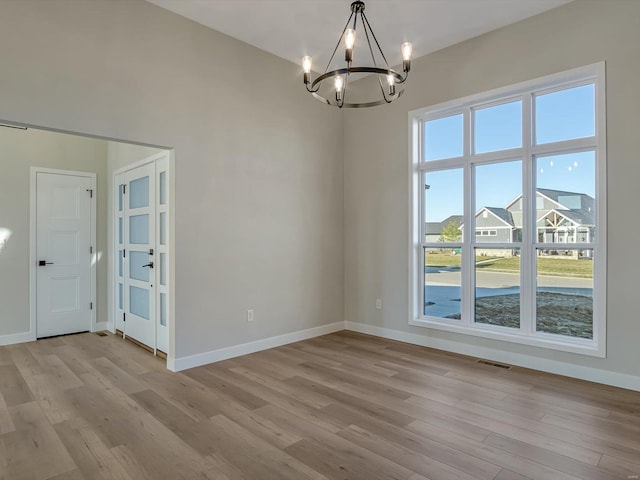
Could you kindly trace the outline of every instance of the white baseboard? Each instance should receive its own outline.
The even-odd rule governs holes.
[[[21,333],[5,335],[0,335],[0,346],[22,343],[28,342],[36,340],[35,335],[30,332],[25,332]]]
[[[35,333],[29,332],[23,332],[21,333],[4,335],[0,335],[0,346],[4,346],[9,345],[34,341],[38,340],[37,339]],[[91,331],[95,332],[98,331],[107,330],[108,326],[108,322],[97,322]]]
[[[263,339],[185,357],[173,358],[169,357],[167,360],[167,368],[175,372],[240,356],[280,346],[299,341],[304,340],[346,329],[344,321],[335,323],[321,326],[299,331]]]
[[[497,350],[458,342],[409,333],[396,330],[348,321],[344,324],[347,330],[368,334],[384,338],[446,351],[485,359],[546,372],[613,386],[632,390],[640,391],[640,377],[632,375],[587,367],[534,356]]]
[[[167,357],[167,363],[166,365],[168,370],[173,371],[171,372],[176,372],[179,370],[176,370],[176,360],[174,357],[168,356]]]

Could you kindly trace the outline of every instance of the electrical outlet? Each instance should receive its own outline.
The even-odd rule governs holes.
[[[248,311],[247,309],[247,322],[253,322],[255,318],[254,311],[253,309],[249,309]]]
[[[381,310],[382,308],[382,303],[381,299],[377,298],[379,299],[376,299],[376,309]]]

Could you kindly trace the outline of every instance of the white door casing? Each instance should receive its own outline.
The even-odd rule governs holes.
[[[161,157],[155,160],[156,174],[156,227],[157,231],[156,240],[157,265],[156,272],[156,307],[157,321],[156,348],[165,353],[169,353],[169,278],[170,271],[169,258],[169,211],[170,199],[169,176],[170,161],[168,152],[165,152]]]
[[[113,181],[112,279],[114,325],[116,330],[156,350],[169,354],[170,331],[172,271],[170,257],[170,175],[171,152],[163,152],[147,158],[114,172]],[[131,231],[132,224],[140,223],[140,219],[131,221],[132,216],[149,215],[143,223],[149,222],[148,239],[135,238],[136,234]],[[146,294],[135,288],[148,292],[149,305],[147,310]],[[153,262],[153,269],[141,266]],[[140,297],[146,297],[141,311]],[[143,192],[145,200],[140,199]],[[154,255],[148,255],[152,249]],[[132,200],[132,193],[137,198]]]
[[[114,252],[113,271],[113,278],[115,279],[113,293],[115,317],[115,329],[121,332],[125,332],[124,319],[124,259],[125,223],[124,212],[125,208],[124,201],[125,175],[123,172],[114,176],[114,204],[113,209],[114,229],[113,227],[114,236],[113,243],[116,247],[111,250]]]
[[[93,310],[95,303],[93,233],[95,229],[95,174],[55,171],[35,171],[35,261],[35,273],[35,300],[36,334],[37,338],[92,330]]]

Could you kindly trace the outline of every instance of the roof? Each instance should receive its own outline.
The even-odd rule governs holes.
[[[494,207],[483,207],[488,211],[510,226],[514,226],[513,218],[511,212],[504,208]]]
[[[595,225],[595,199],[589,195],[583,193],[549,189],[538,188],[536,193],[544,196],[550,199],[558,205],[556,211],[578,225],[590,226]],[[438,235],[442,232],[443,228],[453,220],[462,227],[463,215],[453,215],[440,222],[427,222],[425,231],[427,235]],[[485,209],[510,227],[516,227],[512,214],[507,208],[483,206],[476,215],[477,216]],[[523,195],[519,195],[518,197],[509,203],[506,207],[512,205]]]
[[[557,190],[550,189],[538,188],[536,191],[546,196],[559,203],[562,201],[559,201],[559,197],[564,196],[576,196],[585,197],[589,199],[593,200],[593,198],[586,194],[578,192],[574,192]]]
[[[463,215],[451,215],[441,222],[425,222],[425,235],[441,235],[442,231],[451,221],[455,221],[457,225],[461,225],[463,220]]]
[[[594,212],[587,212],[583,210],[559,210],[559,214],[560,213],[579,225],[595,225],[595,217]]]
[[[546,189],[537,189],[537,192],[551,199],[563,207],[556,210],[578,225],[595,225],[595,198],[583,193]],[[571,205],[568,197],[575,197],[580,199],[575,205]]]

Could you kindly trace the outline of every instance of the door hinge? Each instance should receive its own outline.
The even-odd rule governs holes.
[[[126,313],[123,313],[123,322],[126,322]]]
[[[93,310],[93,302],[91,302],[90,305],[90,310]]]
[[[123,183],[122,188],[123,195],[126,194],[126,184],[124,184]]]
[[[93,189],[87,189],[86,191],[90,193],[90,198],[94,197],[93,196]]]
[[[90,246],[90,254],[93,254],[93,246]]]
[[[123,249],[123,258],[126,258],[126,249]]]

